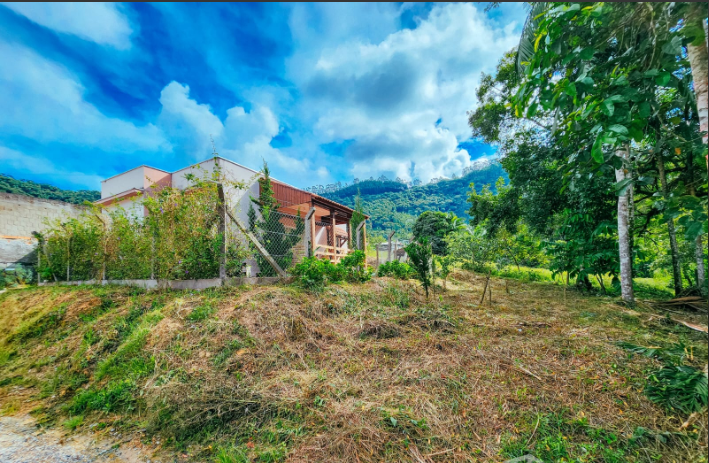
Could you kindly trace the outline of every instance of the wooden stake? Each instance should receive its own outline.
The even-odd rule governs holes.
[[[486,278],[484,290],[482,294],[481,301],[480,299],[479,305],[483,305],[482,304],[484,301],[488,286],[490,278],[490,274],[488,274],[487,278]]]

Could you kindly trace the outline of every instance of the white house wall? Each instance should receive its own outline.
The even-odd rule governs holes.
[[[102,199],[116,195],[132,189],[144,189],[146,175],[144,166],[141,166],[132,170],[103,181],[101,187],[101,197]]]

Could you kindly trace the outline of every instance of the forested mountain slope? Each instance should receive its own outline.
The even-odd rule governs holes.
[[[81,204],[85,201],[95,201],[100,199],[100,192],[92,190],[82,190],[76,191],[68,190],[64,190],[52,185],[38,183],[28,180],[19,180],[5,174],[0,173],[0,192],[10,193],[29,196],[39,198],[57,200],[77,204]]]
[[[509,181],[507,174],[499,163],[491,163],[485,167],[471,172],[460,178],[409,188],[402,184],[391,181],[383,182],[375,180],[367,180],[324,196],[353,208],[358,188],[362,199],[365,213],[371,216],[371,223],[374,231],[394,230],[408,234],[416,218],[423,212],[428,210],[450,212],[466,218],[469,205],[467,198],[470,182],[474,183],[478,193],[484,185],[489,184],[493,190],[496,181],[501,177]]]

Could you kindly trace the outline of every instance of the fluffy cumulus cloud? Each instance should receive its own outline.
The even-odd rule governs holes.
[[[130,152],[137,150],[156,150],[170,147],[158,128],[152,124],[137,125],[119,118],[107,116],[84,99],[85,89],[76,75],[57,63],[42,57],[31,49],[21,45],[0,40],[0,62],[6,63],[0,67],[0,100],[4,109],[0,112],[0,125],[3,135],[18,135],[43,143],[53,142],[78,143],[87,147],[100,148],[110,147],[111,151]]]
[[[309,107],[317,112],[316,133],[324,142],[351,140],[345,152],[353,175],[362,176],[388,171],[405,178],[415,175],[424,180],[458,173],[471,162],[467,151],[458,148],[459,142],[469,138],[466,113],[476,103],[475,92],[482,71],[491,72],[502,54],[514,46],[518,38],[514,22],[501,26],[495,24],[478,8],[470,4],[447,4],[434,7],[425,20],[419,20],[416,28],[397,30],[378,42],[345,40],[335,46],[326,44],[309,75],[294,75],[300,81]]]
[[[525,9],[520,6],[487,14],[474,4],[411,4],[407,3],[172,5],[151,6],[107,3],[81,4],[34,4],[2,3],[0,9],[0,152],[4,172],[64,186],[99,188],[98,180],[146,163],[171,171],[210,157],[213,142],[219,154],[257,170],[267,160],[276,178],[301,186],[383,174],[425,180],[459,173],[471,163],[471,154],[462,146],[480,146],[469,143],[466,111],[474,108],[480,72],[491,72],[502,54],[516,44]]]
[[[213,143],[221,155],[252,167],[259,167],[262,159],[292,174],[306,172],[310,164],[308,160],[291,158],[278,149],[271,146],[271,142],[280,132],[279,122],[273,112],[266,106],[254,105],[248,113],[241,105],[227,109],[224,123],[217,117],[209,105],[201,103],[190,97],[188,86],[172,81],[161,91],[160,100],[162,107],[157,124],[172,142],[175,153],[193,161],[202,161],[210,155]]]
[[[61,33],[71,34],[103,45],[108,45],[120,49],[130,48],[130,36],[132,32],[132,28],[126,17],[120,12],[118,4],[101,2],[89,3],[66,3],[3,2],[2,4],[19,14],[40,25]]]

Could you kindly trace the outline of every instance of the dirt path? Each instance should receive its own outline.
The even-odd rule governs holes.
[[[148,452],[129,443],[115,446],[120,440],[112,441],[79,434],[66,436],[60,431],[53,429],[45,430],[37,428],[34,419],[26,415],[0,417],[0,462],[5,463],[138,463],[158,463],[159,460],[151,459]]]

